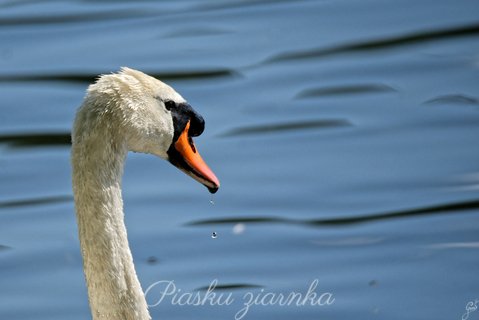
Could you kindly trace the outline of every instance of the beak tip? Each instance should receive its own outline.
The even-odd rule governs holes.
[[[207,187],[208,189],[211,194],[215,194],[219,189],[219,186],[214,186],[216,187]]]
[[[215,178],[212,182],[212,186],[210,185],[206,185],[207,188],[211,194],[215,194],[219,189],[220,185],[219,180],[215,177],[213,178]]]

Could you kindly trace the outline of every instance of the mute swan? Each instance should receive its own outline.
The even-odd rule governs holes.
[[[165,159],[204,185],[213,193],[217,191],[220,185],[219,181],[200,156],[191,138],[200,135],[204,129],[204,120],[180,95],[169,86],[160,81],[141,72],[124,67],[119,73],[100,76],[96,83],[90,85],[83,103],[78,110],[73,126],[71,159],[72,165],[72,181],[80,243],[91,311],[93,319],[136,320],[151,319],[147,307],[147,303],[136,274],[125,228],[121,188],[124,161],[128,151],[149,153]]]

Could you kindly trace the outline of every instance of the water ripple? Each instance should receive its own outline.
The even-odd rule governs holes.
[[[479,242],[451,242],[449,243],[439,243],[428,246],[428,248],[435,249],[479,249]]]
[[[64,132],[62,133],[49,133],[29,134],[7,135],[0,135],[0,144],[5,144],[9,147],[14,148],[39,147],[40,146],[69,146],[71,143],[71,134],[68,132]]]
[[[97,80],[100,73],[80,74],[81,73],[55,74],[36,74],[28,75],[30,74],[20,75],[0,75],[0,82],[26,82],[49,81],[57,81],[75,83],[91,83]],[[160,72],[154,72],[144,71],[148,74],[154,77],[165,81],[178,80],[187,80],[226,77],[241,77],[242,75],[237,71],[226,69],[213,69],[209,70],[192,70],[182,71]]]
[[[85,23],[99,21],[124,19],[128,18],[129,19],[139,17],[143,17],[152,16],[152,12],[144,10],[121,9],[123,10],[111,10],[103,12],[91,12],[71,14],[55,15],[30,16],[20,17],[4,17],[0,18],[0,26],[23,26],[41,25],[62,24]]]
[[[276,217],[241,217],[229,218],[207,219],[189,222],[185,226],[197,226],[225,224],[249,223],[253,224],[262,223],[266,223],[271,224],[275,223],[310,226],[314,227],[331,226],[341,226],[350,225],[394,219],[416,217],[430,215],[445,214],[454,213],[460,211],[475,211],[479,210],[479,200],[473,200],[456,203],[451,203],[406,210],[401,210],[376,214],[369,214],[357,216],[332,218],[312,219],[301,220]]]
[[[220,35],[225,34],[232,33],[232,31],[224,29],[207,27],[198,27],[196,28],[186,28],[177,30],[167,34],[163,37],[168,38],[172,38],[193,37],[207,36]]]
[[[215,291],[226,290],[233,290],[248,289],[252,289],[263,288],[263,286],[254,284],[240,283],[230,283],[232,284],[227,284],[221,285],[217,284],[214,288]],[[209,288],[210,290],[210,286],[204,286],[196,289],[193,291],[208,291]]]
[[[307,223],[310,225],[315,225],[319,226],[330,225],[342,225],[355,224],[400,218],[404,218],[449,213],[460,211],[473,211],[479,209],[479,200],[473,200],[471,201],[467,201],[456,203],[436,205],[437,206],[424,207],[415,209],[386,212],[379,214],[365,215],[354,217],[344,217],[328,219],[322,219],[312,220]]]
[[[236,9],[236,8],[243,9],[254,6],[277,5],[284,2],[290,2],[290,0],[248,0],[246,1],[227,1],[223,2],[219,1],[210,1],[212,2],[207,1],[199,2],[198,6],[194,7],[194,10],[205,11],[221,10]]]
[[[327,120],[315,120],[292,122],[285,123],[267,124],[251,126],[246,126],[233,129],[224,133],[219,136],[223,137],[227,137],[248,135],[261,134],[288,131],[292,131],[308,129],[329,128],[350,126],[352,125],[349,121],[342,119],[331,119]]]
[[[278,54],[266,60],[264,63],[269,63],[293,60],[315,58],[327,56],[335,54],[356,52],[383,49],[387,49],[399,46],[409,45],[422,42],[441,40],[453,37],[474,35],[479,34],[479,24],[472,24],[454,28],[450,28],[441,30],[434,30],[421,32],[417,32],[398,36],[356,43],[341,45],[329,48],[321,48],[288,52]]]
[[[326,96],[342,95],[361,94],[371,93],[390,92],[395,92],[396,90],[388,85],[382,84],[357,84],[355,85],[350,85],[338,86],[326,87],[314,88],[306,89],[298,93],[295,97],[297,99],[310,98]]]
[[[384,240],[383,238],[375,237],[341,237],[337,238],[330,239],[332,238],[321,240],[313,240],[310,242],[317,246],[324,247],[338,247],[357,246],[374,245],[380,243]]]
[[[35,198],[16,200],[0,201],[0,209],[20,207],[41,205],[58,203],[69,202],[73,201],[73,197],[69,195],[63,195],[59,196],[53,196],[49,197]]]
[[[445,95],[436,97],[426,101],[422,104],[450,104],[471,105],[479,105],[479,99],[474,97],[462,94],[448,94],[450,95]]]

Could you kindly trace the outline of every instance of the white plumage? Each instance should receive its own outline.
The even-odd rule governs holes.
[[[97,82],[89,87],[84,101],[77,114],[72,134],[72,179],[80,242],[91,310],[93,319],[136,320],[150,319],[146,301],[135,271],[124,222],[121,183],[124,161],[128,151],[150,153],[171,161],[171,148],[179,145],[175,138],[175,123],[172,111],[165,107],[165,101],[173,101],[176,105],[186,104],[185,99],[169,86],[160,81],[141,72],[123,67],[120,73],[101,76]],[[176,165],[215,192],[220,185],[213,173],[203,168],[207,164],[194,162],[202,160],[191,142],[190,149],[183,151],[191,154],[193,158]],[[186,128],[180,128],[187,136],[190,119]]]

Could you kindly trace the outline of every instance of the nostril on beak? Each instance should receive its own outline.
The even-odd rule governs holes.
[[[197,114],[193,114],[191,120],[191,125],[189,131],[189,136],[194,137],[201,135],[203,133],[205,126],[205,122],[203,118],[199,115]]]

